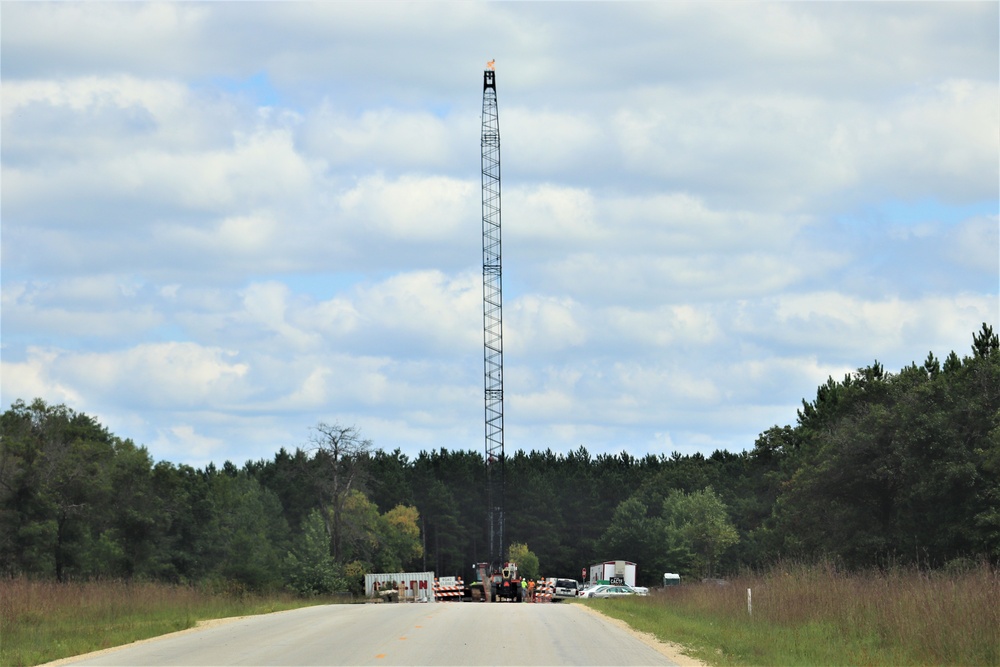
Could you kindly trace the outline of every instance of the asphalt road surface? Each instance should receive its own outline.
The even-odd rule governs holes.
[[[417,604],[379,604],[318,606],[266,615],[242,618],[61,662],[60,665],[179,666],[267,665],[272,666],[343,665],[676,665],[662,653],[624,629],[574,604],[438,603]]]

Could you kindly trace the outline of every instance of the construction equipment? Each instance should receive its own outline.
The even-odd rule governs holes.
[[[489,570],[480,577],[484,584],[496,583],[503,588],[506,551],[504,527],[505,464],[503,430],[503,356],[502,313],[500,143],[494,61],[490,60],[484,72],[481,146],[483,258],[485,429],[485,455],[489,534]],[[485,591],[485,600],[496,598],[496,592]]]
[[[494,567],[492,563],[480,562],[473,565],[476,575],[476,580],[466,587],[464,593],[464,599],[473,601],[496,602],[502,601],[523,602],[523,589],[516,564],[512,562],[505,562],[501,568]]]

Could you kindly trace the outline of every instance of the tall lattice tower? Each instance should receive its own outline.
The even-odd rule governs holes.
[[[504,524],[505,464],[503,430],[503,364],[502,319],[500,149],[500,143],[494,63],[490,60],[484,74],[481,147],[482,151],[483,284],[484,326],[485,429],[486,471],[488,493],[489,537],[490,557],[496,567],[500,567],[505,557]]]

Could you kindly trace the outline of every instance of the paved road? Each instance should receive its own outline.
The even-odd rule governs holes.
[[[164,666],[253,665],[284,666],[333,665],[675,665],[660,652],[604,619],[572,604],[454,603],[386,604],[320,606],[236,620],[192,632],[179,633],[94,656],[60,663],[73,665]]]

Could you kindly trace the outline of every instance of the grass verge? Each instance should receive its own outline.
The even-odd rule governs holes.
[[[779,568],[768,574],[731,579],[726,585],[696,584],[654,591],[650,596],[583,602],[607,615],[623,620],[637,630],[689,647],[691,656],[714,665],[922,665],[927,664],[1000,665],[1000,573],[986,565],[957,575],[914,571],[849,575],[828,567]],[[752,592],[752,614],[747,611],[747,588]]]
[[[20,579],[0,579],[0,666],[26,667],[121,645],[193,627],[202,620],[267,613],[333,601],[320,599],[304,599],[286,595],[263,597],[214,591],[192,587],[145,583],[97,582],[61,584]]]

